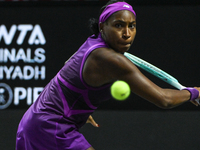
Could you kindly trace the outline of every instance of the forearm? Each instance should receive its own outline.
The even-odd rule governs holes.
[[[171,89],[164,89],[159,87],[157,88],[152,88],[150,89],[146,88],[146,90],[138,92],[138,90],[136,93],[143,98],[154,104],[159,107],[165,109],[169,109],[177,106],[185,102],[189,101],[190,97],[190,92],[186,90],[180,90],[182,91]]]
[[[190,100],[190,96],[191,96],[190,92],[186,90],[182,90],[178,91],[180,90],[167,89],[163,89],[164,94],[163,94],[164,96],[162,100],[165,104],[164,107],[161,108],[172,108],[177,106]]]
[[[189,100],[191,95],[189,91],[185,90],[166,89],[162,88],[158,86],[152,82],[147,78],[141,74],[139,73],[134,75],[134,79],[137,79],[135,80],[131,80],[130,83],[132,91],[136,94],[154,104],[159,107],[166,109],[172,108],[177,106]]]

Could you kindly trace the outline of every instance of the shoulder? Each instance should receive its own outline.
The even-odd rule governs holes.
[[[133,64],[122,54],[117,52],[112,49],[108,48],[99,48],[95,50],[91,53],[91,60],[92,58],[95,62],[96,63],[101,66],[104,66],[104,68],[108,68],[112,70],[113,72],[116,69],[129,70],[131,66],[132,68],[133,66]]]
[[[94,60],[98,63],[105,63],[109,62],[118,63],[124,60],[124,58],[125,58],[123,54],[118,53],[112,49],[104,47],[102,48],[98,48],[91,53],[91,59],[96,59]]]
[[[115,51],[109,48],[97,48],[89,55],[86,61],[84,66],[83,73],[84,78],[89,85],[99,85],[111,82],[121,78],[123,78],[128,74],[129,74],[133,71],[134,71],[135,66],[122,54],[118,53]]]

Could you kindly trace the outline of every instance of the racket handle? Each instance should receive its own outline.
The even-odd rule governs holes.
[[[195,100],[198,104],[199,106],[200,104],[200,99],[195,99]]]

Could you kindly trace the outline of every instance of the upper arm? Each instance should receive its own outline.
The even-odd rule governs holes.
[[[131,90],[136,94],[142,97],[151,101],[153,101],[160,98],[162,95],[160,91],[162,89],[153,83],[141,73],[139,69],[129,60],[122,54],[116,52],[110,49],[104,48],[100,48],[98,49],[93,51],[88,57],[85,63],[83,74],[84,79],[89,85],[94,86],[100,86],[104,84],[112,82],[116,80],[122,80],[126,82],[130,85]]]

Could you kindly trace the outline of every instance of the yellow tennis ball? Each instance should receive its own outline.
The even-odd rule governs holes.
[[[129,85],[125,82],[120,80],[119,80],[117,81],[116,81],[112,84],[111,89],[111,94],[114,99],[122,101],[120,100],[124,100],[128,98],[131,92]]]

